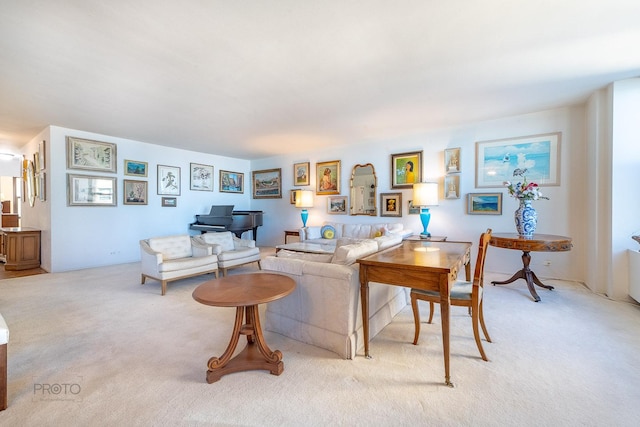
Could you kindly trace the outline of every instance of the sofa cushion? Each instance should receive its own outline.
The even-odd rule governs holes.
[[[326,263],[331,262],[333,254],[319,254],[302,252],[285,250],[279,250],[276,254],[277,257],[282,258],[291,258],[303,260],[319,262]]]
[[[378,243],[373,240],[363,240],[359,242],[343,245],[340,240],[337,243],[335,251],[331,262],[335,264],[350,265],[354,263],[359,258],[369,255],[378,251]]]
[[[209,232],[205,233],[200,236],[207,244],[215,244],[220,245],[223,251],[231,251],[235,249],[232,232],[227,231],[225,232]]]
[[[236,250],[224,251],[217,255],[219,261],[227,261],[244,258],[260,254],[259,248],[255,247],[251,248],[240,248]]]
[[[322,238],[321,231],[321,227],[313,226],[315,227],[308,227],[306,231],[307,231],[307,239],[318,239]]]
[[[166,260],[158,266],[159,272],[163,273],[175,271],[179,271],[193,268],[200,267],[211,264],[217,267],[217,257],[214,255],[208,255],[210,256],[198,257],[190,257],[182,258],[178,259]]]
[[[163,260],[170,260],[188,257],[192,257],[192,250],[191,237],[188,235],[178,235],[174,236],[167,236],[154,238],[150,238],[148,241],[149,247],[154,251],[162,253]]]
[[[388,234],[383,236],[377,237],[374,239],[378,244],[379,250],[383,250],[399,244],[402,242],[402,237],[403,236],[399,235]]]

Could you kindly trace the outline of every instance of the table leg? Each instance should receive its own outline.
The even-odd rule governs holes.
[[[444,362],[445,370],[445,384],[450,387],[454,388],[454,384],[451,382],[450,375],[450,299],[447,292],[444,296],[441,297],[440,305],[441,313],[442,334],[443,344]],[[441,286],[448,286],[448,279],[444,277],[444,279],[447,283],[441,283]]]
[[[265,342],[260,323],[257,304],[246,307],[237,307],[233,331],[229,345],[221,357],[213,357],[209,359],[206,379],[208,383],[217,382],[223,375],[248,370],[269,370],[272,375],[279,375],[283,372],[284,366],[282,359],[282,354],[279,350],[271,351]],[[247,347],[232,359],[231,358],[236,348],[241,335],[245,335],[247,339]],[[243,325],[243,317],[247,320]]]
[[[371,357],[369,353],[369,289],[368,282],[365,278],[361,285],[360,293],[361,295],[361,301],[363,321],[363,332],[364,344],[365,358],[370,359]]]
[[[505,281],[492,281],[492,285],[502,285],[511,283],[518,279],[524,279],[526,282],[529,290],[535,302],[539,302],[540,298],[536,292],[533,285],[535,284],[541,287],[549,290],[553,290],[554,286],[545,285],[539,280],[533,271],[531,271],[529,267],[531,259],[530,252],[528,251],[523,251],[522,259],[523,265],[523,269],[515,273],[512,277]]]

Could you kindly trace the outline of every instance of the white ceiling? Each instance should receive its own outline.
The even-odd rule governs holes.
[[[616,80],[640,76],[640,1],[636,0],[271,0],[199,1],[121,0],[0,0],[0,146],[22,146],[49,124],[158,144],[241,158],[252,159],[308,149],[397,137],[465,123],[526,113],[582,102],[594,91]]]

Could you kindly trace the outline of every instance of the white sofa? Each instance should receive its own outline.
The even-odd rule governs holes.
[[[192,237],[199,244],[212,247],[213,254],[217,255],[218,261],[218,266],[222,271],[222,275],[225,276],[229,268],[250,263],[257,262],[259,270],[261,268],[260,263],[261,258],[259,248],[256,247],[255,240],[245,239],[240,239],[227,230],[226,232],[209,232]]]
[[[209,273],[214,273],[217,279],[218,261],[217,255],[213,254],[211,246],[202,245],[194,241],[190,235],[174,235],[146,239],[140,241],[141,257],[141,283],[144,284],[147,277],[160,281],[162,289],[161,295],[165,295],[168,282],[188,277]]]
[[[367,239],[388,235],[405,237],[413,234],[413,231],[404,229],[403,223],[387,223],[365,224],[346,224],[326,221],[320,226],[311,226],[300,228],[299,231],[300,241],[305,243],[330,244],[334,244],[339,239],[343,237],[362,239]],[[335,234],[332,238],[323,237],[322,233],[323,228],[333,227]]]
[[[264,326],[267,331],[275,332],[293,339],[332,351],[346,359],[353,359],[357,351],[364,346],[361,305],[360,300],[359,266],[355,260],[380,250],[400,244],[403,240],[400,235],[361,240],[342,238],[337,240],[335,254],[310,254],[280,250],[276,256],[266,257],[262,262],[262,269],[287,275],[295,280],[297,285],[293,293],[282,299],[268,303],[266,309]],[[408,303],[408,289],[376,283],[370,283],[370,339],[392,321],[393,317]]]

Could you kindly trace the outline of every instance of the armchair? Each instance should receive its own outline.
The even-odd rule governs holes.
[[[253,262],[257,262],[259,270],[261,269],[260,260],[261,258],[259,248],[256,247],[255,240],[243,239],[238,238],[227,230],[226,232],[209,232],[192,237],[198,244],[212,248],[213,254],[217,255],[219,268],[222,270],[222,276],[226,276],[227,272],[229,268]]]

